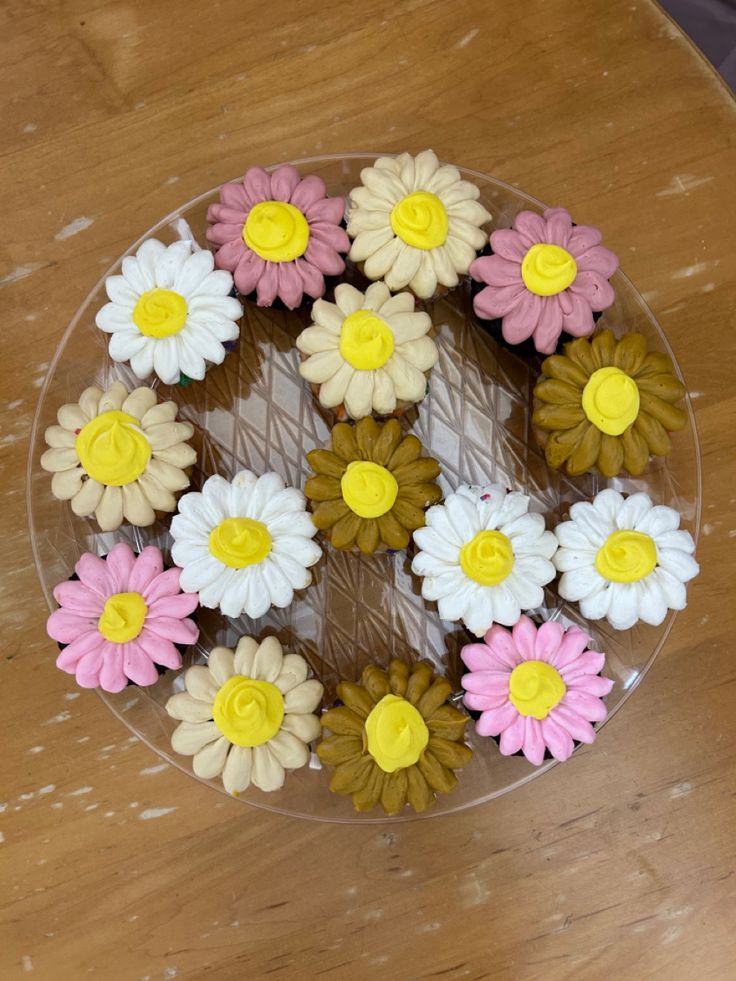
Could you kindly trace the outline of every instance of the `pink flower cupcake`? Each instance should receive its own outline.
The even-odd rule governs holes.
[[[537,628],[528,617],[523,616],[511,630],[496,625],[485,634],[484,642],[467,645],[461,651],[461,657],[470,672],[461,679],[466,707],[481,713],[476,725],[478,736],[500,737],[499,745],[502,755],[521,753],[534,765],[540,765],[547,754],[560,761],[568,760],[577,742],[592,743],[597,734],[591,723],[604,721],[607,711],[601,697],[611,692],[613,681],[599,676],[605,661],[604,653],[586,649],[592,639],[576,625],[566,630],[560,623],[549,621]]]
[[[294,166],[284,165],[269,173],[259,167],[249,168],[241,183],[226,183],[220,189],[220,203],[209,206],[207,238],[216,248],[215,262],[217,267],[231,272],[238,290],[244,297],[255,291],[258,306],[270,306],[278,299],[291,310],[301,305],[304,294],[315,299],[324,295],[325,275],[339,275],[346,269],[342,254],[349,252],[350,244],[346,231],[342,227],[345,203],[342,197],[328,197],[323,179],[313,175],[302,178]]]
[[[530,211],[522,211],[516,216],[511,229],[495,230],[489,238],[493,254],[479,257],[471,264],[469,272],[473,279],[486,285],[475,297],[473,303],[476,314],[486,320],[502,318],[502,335],[509,344],[519,344],[531,337],[538,352],[546,354],[554,353],[562,331],[574,336],[588,336],[594,329],[594,315],[613,304],[615,293],[608,281],[618,267],[619,261],[614,253],[599,244],[603,234],[593,226],[573,225],[570,214],[563,208],[545,209],[543,216]]]
[[[180,568],[164,570],[162,554],[158,548],[149,545],[137,556],[126,543],[118,543],[103,559],[91,553],[82,554],[75,567],[77,578],[60,583],[54,588],[54,597],[61,607],[48,617],[47,632],[62,648],[56,662],[60,669],[76,676],[77,683],[84,688],[100,687],[109,692],[120,692],[130,681],[142,687],[156,683],[160,673],[157,667],[176,669],[183,663],[176,645],[187,646],[197,642],[198,628],[188,616],[198,607],[198,594],[180,592]]]

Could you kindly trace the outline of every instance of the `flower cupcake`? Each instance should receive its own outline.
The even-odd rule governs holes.
[[[277,473],[267,473],[259,477],[245,469],[229,481],[215,474],[206,480],[201,491],[184,495],[171,525],[173,559],[182,569],[181,588],[199,593],[201,606],[220,609],[226,616],[237,617],[244,613],[254,619],[263,616],[272,605],[283,609],[292,602],[295,590],[306,588],[312,581],[311,568],[322,555],[320,547],[312,541],[317,529],[306,509],[306,499],[300,490],[286,486]]]
[[[196,462],[196,451],[186,441],[193,436],[193,425],[176,420],[178,406],[172,401],[158,403],[156,392],[143,386],[130,393],[122,382],[116,381],[104,393],[96,386],[85,389],[77,403],[63,405],[57,412],[58,425],[48,427],[44,437],[49,448],[39,460],[43,469],[53,474],[51,489],[55,499],[69,500],[73,513],[83,517],[94,514],[102,531],[113,531],[125,521],[144,528],[154,523],[157,512],[173,512],[176,507],[175,494],[190,485],[186,470]]]
[[[433,150],[426,150],[413,157],[406,152],[394,157],[382,157],[361,172],[361,185],[351,191],[347,231],[352,240],[350,258],[361,265],[364,273],[371,280],[383,280],[392,292],[408,287],[418,297],[425,299],[457,285],[487,240],[481,227],[492,218],[479,201],[480,192],[477,186],[462,179],[456,167],[440,164]]]
[[[634,475],[642,474],[651,456],[664,456],[671,448],[669,432],[681,430],[688,420],[685,411],[674,404],[685,395],[685,387],[675,376],[671,359],[666,355],[647,351],[647,340],[639,333],[626,333],[618,342],[610,330],[603,330],[591,339],[579,338],[566,344],[562,355],[551,355],[542,364],[542,379],[535,387],[534,424],[544,432],[543,445],[547,462],[553,468],[563,468],[573,477],[596,468],[604,476],[610,478],[625,470]]]
[[[316,449],[306,455],[315,474],[306,481],[305,493],[313,505],[313,520],[317,528],[327,532],[333,548],[348,549],[356,546],[369,555],[379,549],[399,550],[407,547],[413,531],[424,524],[426,507],[441,500],[442,492],[435,479],[440,473],[440,465],[434,458],[422,456],[422,445],[414,435],[403,435],[398,420],[393,419],[381,425],[368,416],[354,426],[341,422],[332,429],[332,449]]]
[[[47,632],[62,648],[56,662],[60,669],[76,677],[77,684],[84,688],[100,687],[107,692],[119,692],[130,683],[148,687],[159,679],[159,667],[173,669],[181,668],[182,656],[176,645],[188,646],[197,642],[198,630],[190,616],[199,605],[196,593],[182,593],[180,585],[180,570],[176,568],[165,570],[161,550],[152,546],[145,547],[137,557],[126,543],[117,543],[103,559],[89,552],[82,555],[75,565],[76,579],[59,583],[52,593],[60,607],[48,617]]]
[[[600,676],[605,660],[605,654],[587,648],[593,639],[575,625],[566,631],[560,623],[546,622],[538,628],[524,615],[511,631],[496,625],[485,635],[484,642],[465,646],[460,656],[470,671],[462,677],[465,706],[481,713],[475,728],[478,735],[498,738],[502,755],[512,755],[521,751],[531,764],[540,765],[547,754],[558,761],[566,761],[572,754],[576,741],[591,744],[597,734],[591,723],[604,721],[607,711],[601,698],[611,691],[614,682]]]
[[[669,610],[683,610],[686,606],[686,583],[698,574],[699,567],[693,556],[695,545],[691,533],[680,529],[680,515],[675,509],[661,505],[654,505],[645,493],[636,493],[625,497],[613,489],[607,488],[598,493],[592,502],[577,502],[570,507],[570,520],[562,522],[555,530],[560,546],[553,560],[561,574],[558,589],[562,599],[578,603],[583,617],[592,620],[606,618],[615,629],[624,630],[634,626],[639,620],[655,626],[663,622]]]
[[[153,238],[143,243],[136,254],[123,259],[121,275],[108,277],[104,286],[110,301],[96,314],[96,325],[110,335],[109,355],[116,362],[128,362],[136,376],[145,380],[153,371],[165,384],[175,384],[183,377],[199,380],[204,378],[207,364],[221,364],[227,352],[226,345],[239,336],[238,320],[243,312],[240,302],[230,295],[233,283],[231,274],[223,270],[215,271],[213,254],[206,250],[193,251],[193,241],[179,241],[167,246]]]
[[[513,626],[523,612],[543,605],[543,587],[555,577],[555,568],[551,560],[558,546],[554,533],[545,530],[544,516],[528,512],[530,498],[518,492],[508,492],[500,485],[494,484],[483,487],[462,486],[442,504],[430,508],[426,514],[426,526],[414,532],[414,540],[419,549],[412,562],[412,572],[422,577],[422,595],[425,600],[437,602],[440,619],[447,621],[462,621],[472,633],[480,637],[495,623]]]
[[[317,746],[317,753],[322,762],[335,768],[329,789],[338,794],[351,796],[356,811],[367,812],[379,804],[388,815],[397,814],[408,803],[417,813],[426,810],[437,794],[450,792],[458,782],[455,773],[470,761],[473,752],[464,744],[464,730],[469,718],[447,703],[453,689],[447,680],[436,675],[426,662],[409,664],[393,659],[387,672],[373,664],[364,668],[360,685],[343,680],[337,687],[338,697],[343,704],[324,712],[321,721],[323,729],[329,732]]]
[[[282,788],[287,771],[303,767],[309,760],[309,743],[319,735],[320,724],[315,712],[322,699],[323,687],[317,680],[307,679],[308,665],[302,656],[284,652],[277,638],[270,635],[259,644],[252,637],[241,637],[235,651],[219,646],[210,652],[207,664],[191,666],[184,674],[185,691],[171,696],[166,705],[167,714],[180,722],[171,737],[172,748],[179,754],[192,756],[193,772],[202,779],[221,778],[226,791],[236,797],[252,784],[266,793]]]
[[[608,281],[618,267],[619,261],[615,254],[601,245],[602,233],[594,227],[573,224],[569,213],[563,208],[546,209],[542,216],[530,211],[522,211],[515,218],[511,229],[500,229],[491,233],[490,244],[493,254],[477,258],[470,268],[471,278],[485,285],[472,301],[476,314],[487,321],[502,317],[502,335],[509,344],[519,344],[531,337],[538,352],[546,354],[554,352],[562,331],[578,337],[590,334],[594,327],[594,313],[607,309],[614,301],[614,290]]]
[[[408,292],[392,296],[384,283],[373,283],[364,294],[346,282],[335,287],[335,304],[319,299],[312,308],[313,323],[300,334],[296,343],[303,356],[299,369],[301,376],[311,383],[321,405],[334,410],[339,420],[348,417],[358,419],[370,415],[399,415],[426,396],[428,373],[438,360],[437,346],[429,334],[433,324],[428,314],[414,309],[414,298]]]
[[[345,267],[342,255],[348,252],[351,244],[342,226],[345,204],[343,197],[327,197],[324,181],[313,174],[302,178],[294,166],[284,165],[269,173],[259,167],[250,168],[241,182],[224,184],[220,189],[220,202],[209,206],[207,238],[216,249],[215,262],[218,268],[230,271],[239,292],[246,297],[255,292],[258,305],[269,307],[278,299],[289,309],[299,307],[305,295],[316,299],[325,293],[325,276],[341,275]]]

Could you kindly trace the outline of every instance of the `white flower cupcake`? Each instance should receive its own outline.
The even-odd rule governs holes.
[[[300,374],[313,385],[320,403],[326,408],[335,409],[338,416],[360,419],[373,413],[384,415],[396,414],[424,398],[427,388],[426,373],[437,363],[438,351],[434,340],[428,334],[433,324],[427,313],[415,311],[414,297],[408,292],[392,296],[384,283],[374,283],[363,293],[345,282],[335,288],[335,304],[317,299],[312,310],[313,323],[300,334],[295,343],[306,359],[300,364]]]
[[[167,385],[178,382],[182,374],[197,380],[204,378],[207,363],[220,364],[227,353],[226,344],[239,336],[238,320],[243,314],[241,303],[230,295],[234,281],[228,271],[214,269],[214,256],[207,250],[193,251],[192,241],[178,241],[168,247],[154,238],[143,242],[136,255],[123,258],[122,275],[108,277],[105,286],[110,301],[96,315],[96,325],[110,335],[109,355],[116,362],[129,362],[137,378],[145,379],[153,372]]]
[[[242,637],[235,652],[222,646],[211,650],[207,665],[194,665],[184,675],[186,691],[172,696],[166,704],[167,714],[180,721],[170,740],[176,753],[193,756],[193,773],[204,779],[222,778],[225,789],[236,797],[251,784],[266,792],[277,790],[284,784],[285,771],[303,767],[309,759],[309,743],[320,734],[320,721],[314,713],[322,698],[323,686],[316,680],[307,680],[308,666],[303,657],[292,653],[283,654],[278,638],[268,636],[260,645],[251,637]]]
[[[196,462],[196,451],[186,441],[194,435],[191,423],[176,421],[178,406],[172,401],[158,403],[155,391],[141,386],[130,393],[122,382],[116,380],[104,394],[99,388],[89,387],[82,392],[78,403],[62,405],[57,414],[58,424],[46,429],[45,438],[49,448],[40,459],[41,467],[53,474],[51,489],[57,499],[70,501],[73,512],[81,517],[94,514],[102,531],[116,530],[124,520],[141,527],[152,525],[158,512],[173,512],[176,507],[175,494],[188,486],[190,481],[185,469]]]
[[[422,577],[422,595],[426,600],[437,601],[440,618],[447,621],[463,621],[472,633],[481,636],[495,623],[513,627],[523,612],[541,606],[543,601],[543,587],[555,577],[555,568],[550,560],[556,551],[557,541],[553,533],[546,530],[542,514],[528,513],[529,498],[518,492],[508,492],[499,484],[481,487],[462,486],[442,504],[430,508],[426,514],[426,527],[416,530],[413,537],[420,550],[412,561],[412,571]]]
[[[282,478],[274,472],[258,476],[244,469],[229,482],[217,474],[206,481],[201,491],[184,495],[179,502],[178,514],[171,521],[172,559],[182,569],[181,588],[187,592],[199,592],[201,606],[220,609],[226,616],[237,617],[244,613],[254,619],[264,615],[271,606],[283,608],[292,603],[294,591],[308,586],[313,578],[309,570],[321,557],[321,549],[312,539],[317,530],[306,509],[306,500],[301,491],[284,485]]]
[[[559,584],[559,595],[570,602],[578,602],[582,615],[588,619],[606,618],[616,630],[630,629],[638,620],[656,626],[663,622],[669,610],[683,610],[686,605],[686,583],[698,574],[699,567],[693,556],[695,546],[691,533],[680,529],[680,515],[676,510],[662,505],[654,505],[646,494],[638,493],[625,497],[611,488],[600,491],[591,502],[578,502],[570,507],[570,518],[556,527],[560,547],[554,557],[554,563],[562,575]]]
[[[383,279],[390,290],[397,291],[407,286],[420,298],[431,298],[439,287],[455,287],[488,240],[481,227],[492,218],[478,200],[480,192],[477,186],[462,179],[456,167],[440,164],[433,150],[426,150],[413,157],[406,152],[396,157],[383,157],[361,172],[362,186],[351,190],[347,230],[353,241],[349,257],[357,263],[362,263],[364,274],[371,280]]]

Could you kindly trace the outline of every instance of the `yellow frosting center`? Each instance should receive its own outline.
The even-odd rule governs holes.
[[[512,546],[508,537],[499,531],[489,530],[479,532],[460,549],[460,564],[467,577],[484,586],[496,586],[508,577],[514,565],[514,555]]]
[[[76,450],[83,468],[91,478],[105,485],[120,486],[132,483],[145,471],[152,453],[151,445],[141,430],[139,421],[130,415],[118,410],[110,410],[99,415],[86,424],[77,435]]]
[[[274,684],[235,674],[223,684],[215,697],[212,713],[214,722],[228,741],[235,745],[249,747],[261,745],[271,739],[280,729],[284,715],[284,697]]]
[[[509,698],[521,716],[530,716],[540,720],[546,718],[554,707],[559,704],[566,692],[566,686],[559,672],[552,665],[543,661],[525,661],[513,669],[509,681]]]
[[[262,259],[273,262],[289,262],[301,256],[306,250],[309,238],[309,225],[301,211],[291,204],[279,201],[266,201],[257,204],[250,210],[242,233],[245,244]]]
[[[441,246],[446,240],[449,225],[447,212],[441,200],[435,194],[425,191],[415,191],[403,198],[393,207],[390,218],[392,228],[395,234],[406,243],[415,248],[427,250]]]
[[[542,296],[548,296],[560,293],[569,287],[575,279],[577,272],[577,265],[572,255],[561,247],[551,244],[534,244],[523,258],[521,269],[523,282],[529,291]]]
[[[239,569],[262,562],[272,550],[272,538],[265,524],[251,518],[231,517],[223,520],[210,532],[208,543],[210,553],[221,562],[231,568]]]
[[[606,541],[597,552],[595,563],[597,571],[607,580],[620,583],[633,583],[645,578],[653,571],[657,564],[657,552],[654,540],[647,534],[631,530],[619,530],[609,535]]]
[[[136,592],[125,592],[110,595],[104,605],[102,614],[98,621],[98,629],[105,639],[113,643],[122,644],[129,642],[139,635],[144,625],[148,608],[141,594]]]
[[[391,773],[397,770],[409,767],[416,763],[428,743],[429,733],[427,726],[419,711],[408,700],[393,694],[386,694],[375,706],[366,719],[367,750],[377,764],[384,772]]]
[[[640,397],[638,386],[632,378],[617,367],[604,367],[593,372],[583,390],[582,397],[582,407],[589,421],[603,433],[615,436],[621,435],[636,419],[639,413]]]
[[[354,461],[349,464],[341,479],[341,490],[344,501],[353,512],[363,518],[376,518],[390,511],[394,504],[398,493],[398,482],[391,472],[384,467],[369,461]]]
[[[155,288],[142,294],[139,298],[133,311],[133,320],[141,333],[147,336],[157,338],[163,338],[171,336],[179,332],[186,323],[188,308],[186,301],[183,296],[172,290],[161,288]]]
[[[394,336],[389,326],[385,321],[370,310],[361,309],[348,315],[343,322],[340,338],[339,349],[342,356],[356,370],[374,370],[383,366],[391,357],[394,351]]]

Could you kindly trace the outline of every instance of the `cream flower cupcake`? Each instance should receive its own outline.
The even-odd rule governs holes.
[[[459,277],[466,274],[478,251],[484,247],[487,237],[481,227],[492,218],[478,200],[480,192],[477,186],[462,179],[456,167],[440,164],[433,150],[426,150],[413,157],[406,152],[396,157],[383,157],[361,172],[362,186],[351,191],[347,231],[353,242],[349,256],[355,263],[362,263],[364,275],[373,280],[383,279],[390,290],[397,291],[407,286],[420,298],[432,298],[439,286],[449,288],[458,286]]]
[[[276,472],[258,476],[244,469],[229,482],[217,474],[206,481],[201,491],[184,495],[179,502],[178,514],[171,521],[172,559],[182,568],[181,585],[186,592],[199,592],[201,606],[220,609],[226,616],[237,617],[244,613],[254,619],[264,615],[271,606],[285,608],[292,602],[295,590],[306,588],[312,581],[310,569],[321,557],[321,549],[312,539],[318,530],[306,510],[306,500],[301,491],[284,485],[282,478]]]
[[[427,390],[427,374],[439,359],[435,341],[428,335],[433,325],[428,314],[414,309],[414,298],[408,292],[392,296],[384,283],[374,283],[363,293],[345,282],[335,288],[335,304],[318,299],[311,310],[314,322],[299,335],[296,343],[305,358],[300,365],[300,374],[313,385],[321,405],[336,410],[337,415],[359,419],[374,413],[381,415],[398,414],[412,404],[423,400]]]
[[[110,301],[96,315],[96,325],[110,335],[109,354],[114,361],[129,362],[136,376],[144,380],[153,372],[166,384],[178,383],[182,374],[191,379],[203,380],[207,363],[220,364],[228,351],[224,345],[239,337],[238,321],[244,311],[239,301],[229,295],[234,285],[230,272],[214,269],[215,259],[209,250],[193,251],[193,241],[179,241],[167,246],[153,238],[143,243],[136,254],[123,259],[121,275],[108,277],[105,286]]]
[[[472,633],[481,636],[495,623],[513,627],[523,612],[543,605],[543,587],[555,577],[555,568],[550,560],[557,549],[557,538],[546,528],[542,514],[528,513],[529,498],[518,492],[507,492],[500,484],[481,487],[462,486],[442,504],[430,508],[426,514],[426,526],[415,531],[413,537],[420,550],[412,561],[412,571],[422,577],[422,596],[429,601],[437,601],[440,618],[447,621],[463,621]]]
[[[63,405],[57,412],[58,424],[47,428],[44,439],[50,448],[41,457],[41,468],[53,473],[51,491],[58,500],[70,500],[72,511],[81,517],[94,514],[102,531],[116,530],[124,520],[143,528],[154,523],[157,512],[173,512],[176,508],[175,494],[190,485],[185,470],[196,462],[196,452],[186,441],[194,434],[191,423],[175,421],[178,409],[173,401],[158,403],[155,391],[141,386],[130,393],[122,382],[116,380],[105,393],[95,386],[85,389],[77,403]]]
[[[316,679],[307,680],[308,666],[303,657],[292,653],[284,654],[277,638],[270,636],[260,644],[250,637],[241,638],[235,651],[219,646],[210,652],[207,665],[193,665],[184,674],[186,690],[171,697],[166,704],[167,714],[181,722],[172,734],[171,743],[175,752],[193,757],[193,772],[202,779],[212,779],[220,776],[228,793],[237,796],[251,784],[266,792],[278,790],[283,785],[286,771],[303,767],[309,760],[309,743],[320,734],[320,720],[314,713],[322,699],[323,687]]]
[[[686,606],[686,583],[698,574],[699,567],[693,556],[695,545],[691,533],[680,529],[680,515],[676,510],[662,505],[654,505],[645,493],[635,493],[625,498],[615,490],[608,488],[598,493],[592,502],[577,502],[570,509],[570,520],[557,525],[556,532],[560,545],[553,562],[562,574],[559,584],[559,595],[570,602],[578,602],[583,616],[592,620],[606,618],[615,629],[624,630],[634,626],[638,620],[656,626],[663,622],[669,610],[683,610]]]

